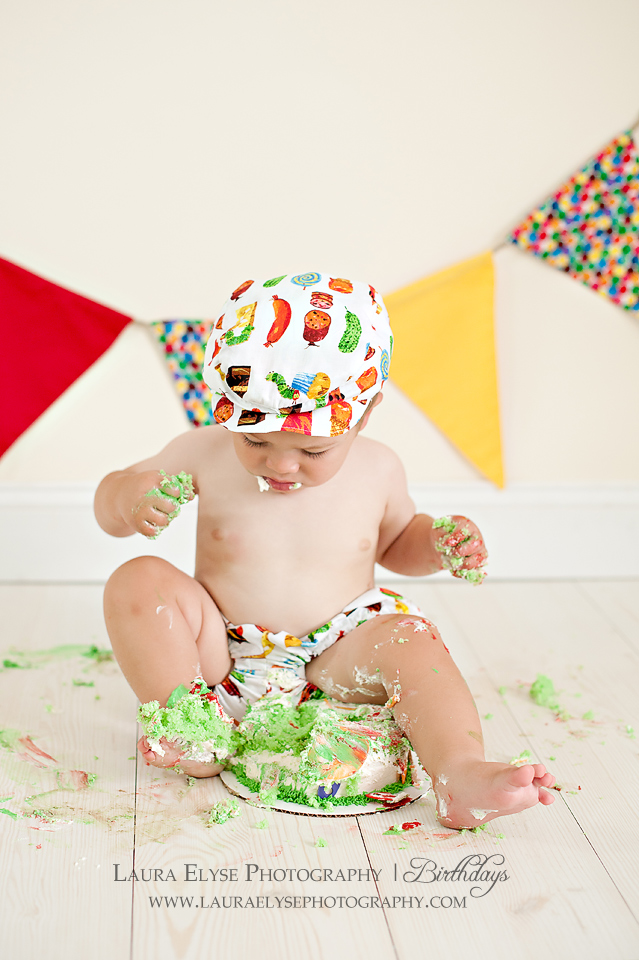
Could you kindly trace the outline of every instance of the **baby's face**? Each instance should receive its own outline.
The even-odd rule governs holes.
[[[279,432],[255,434],[232,433],[235,451],[243,467],[256,478],[262,478],[268,482],[271,492],[288,494],[307,487],[320,485],[331,479],[341,467],[359,430],[355,428],[344,435],[328,438],[314,437],[288,432]],[[302,484],[301,488],[293,485]]]

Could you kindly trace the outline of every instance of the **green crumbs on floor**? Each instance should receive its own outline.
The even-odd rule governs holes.
[[[552,680],[548,677],[539,673],[536,679],[532,684],[530,690],[530,697],[540,706],[548,708],[552,711],[561,719],[565,720],[569,719],[569,715],[559,704],[557,700],[557,695]]]
[[[383,832],[383,835],[395,835],[403,833],[402,827],[397,825],[393,824],[388,830]]]
[[[241,809],[237,800],[231,799],[227,799],[215,803],[210,811],[206,826],[212,826],[225,823],[230,819],[241,816]]]
[[[258,821],[256,821],[253,825],[255,828],[260,829],[267,829],[268,827],[268,822],[266,818],[265,819]]]
[[[587,720],[593,720],[594,718],[594,713],[592,710],[588,710],[582,715],[582,719]]]
[[[498,689],[498,693],[502,696],[506,695],[507,690],[506,686],[501,685]]]
[[[316,840],[315,846],[319,848],[327,847],[328,845],[326,841],[321,837],[317,837]]]
[[[95,645],[91,645],[87,651],[82,655],[93,659],[97,662],[113,661],[114,657],[113,652],[108,649],[100,649]]]
[[[556,761],[556,756],[549,756],[549,760],[552,761]]]
[[[528,749],[524,749],[518,756],[514,757],[509,761],[511,765],[519,766],[530,763],[532,759],[531,753]]]
[[[488,720],[493,718],[493,714],[492,713],[488,713],[484,715],[484,719]]]
[[[72,682],[74,686],[94,687],[94,681],[87,681],[79,679],[73,679]]]

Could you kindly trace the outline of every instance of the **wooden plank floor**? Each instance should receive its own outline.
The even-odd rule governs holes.
[[[242,805],[242,816],[216,828],[204,826],[211,804],[229,795],[219,780],[196,782],[137,763],[136,702],[113,661],[83,655],[90,646],[109,647],[101,615],[101,588],[91,585],[0,585],[0,775],[1,925],[4,954],[16,958],[131,958],[135,960],[226,956],[286,960],[303,955],[313,960],[400,960],[440,952],[450,960],[481,958],[535,958],[551,950],[553,956],[639,960],[639,802],[639,595],[639,581],[486,583],[478,590],[463,584],[414,582],[406,591],[440,628],[478,703],[490,759],[508,760],[526,749],[552,769],[562,787],[553,805],[497,821],[478,834],[450,832],[437,825],[431,796],[402,811],[343,819],[294,816]],[[552,677],[569,720],[563,721],[531,701],[528,688],[538,672]],[[494,882],[433,879],[433,871],[451,870],[469,857],[505,878]],[[390,825],[417,819],[423,826],[399,836],[383,836]],[[311,867],[343,874],[343,878],[305,879]]]

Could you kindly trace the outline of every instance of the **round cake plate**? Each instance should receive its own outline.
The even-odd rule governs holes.
[[[259,796],[244,785],[239,782],[235,774],[228,770],[224,770],[220,773],[220,778],[230,793],[244,800],[248,801],[251,805],[298,815],[333,817],[355,816],[387,812],[388,808],[384,807],[380,801],[372,801],[364,806],[355,805],[347,807],[337,806],[330,809],[317,808],[280,800],[268,805],[259,800]],[[402,792],[402,796],[410,796],[410,804],[428,793],[430,788],[426,784],[424,788],[408,787]],[[410,805],[408,803],[398,808],[390,808],[390,812],[401,810]]]

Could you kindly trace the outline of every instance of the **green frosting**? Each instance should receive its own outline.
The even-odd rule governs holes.
[[[248,753],[256,753],[264,751],[275,753],[287,752],[295,756],[301,756],[321,708],[321,701],[310,700],[295,708],[287,698],[270,698],[261,699],[249,707],[241,726],[241,742],[238,752],[239,758]]]
[[[195,495],[192,476],[184,472],[174,475],[168,476],[165,471],[160,470],[161,480],[158,487],[153,488],[145,494],[145,498],[159,498],[174,508],[168,515],[170,521],[179,515],[181,506],[191,501]],[[153,540],[157,539],[166,527],[160,527],[157,533],[146,538]],[[177,488],[179,492],[177,497],[166,492],[170,488]]]
[[[241,816],[241,809],[237,800],[231,799],[225,799],[214,804],[210,812],[206,825],[210,827],[215,825],[222,824],[233,818]]]
[[[432,525],[433,529],[443,528],[446,533],[450,534],[455,530],[456,524],[450,516],[445,516],[434,520]]]
[[[178,504],[182,505],[192,500],[195,495],[192,475],[182,472],[176,475],[169,476],[161,469],[160,473],[163,479],[160,482],[160,490],[164,495],[169,496],[173,500],[177,500]],[[176,487],[180,490],[177,498],[171,496],[166,493],[166,489],[170,487]]]
[[[531,763],[532,759],[532,755],[528,749],[524,749],[518,756],[514,757],[510,760],[510,764],[518,766]]]
[[[357,772],[357,755],[366,752],[366,736],[356,729],[345,732],[335,723],[347,720],[372,724],[379,733],[389,721],[367,720],[370,705],[362,705],[347,716],[338,716],[321,701],[309,700],[294,708],[286,697],[263,697],[250,707],[238,730],[237,753],[229,765],[239,782],[258,795],[261,802],[271,806],[278,800],[328,810],[335,806],[366,805],[372,801],[359,787],[359,772],[342,779],[342,796],[321,798],[313,792],[319,785],[333,782],[331,776],[322,776],[322,767],[329,769],[332,759],[348,765],[350,760]],[[263,783],[247,774],[246,762],[261,753],[299,758],[299,768],[290,775],[297,783],[284,782],[289,778],[286,765],[264,764],[262,768]],[[376,741],[392,755],[400,752],[408,743],[403,737],[399,743],[385,733]],[[398,794],[412,783],[410,767],[405,782],[394,782],[380,788],[383,793]],[[309,796],[308,787],[314,788]]]
[[[216,760],[229,756],[235,749],[237,736],[232,721],[220,717],[218,703],[209,701],[206,697],[208,690],[205,683],[201,680],[199,692],[189,693],[181,684],[170,696],[166,707],[161,707],[157,700],[142,704],[138,711],[138,720],[150,742],[157,742],[163,737],[170,742],[176,741],[193,749],[207,749],[214,752]]]
[[[470,569],[463,568],[464,558],[456,554],[457,548],[470,539],[470,531],[466,528],[461,531],[465,538],[456,547],[452,547],[440,541],[435,544],[435,548],[442,556],[442,566],[458,578],[464,579],[470,583],[476,585],[481,584],[487,572],[482,567]],[[433,529],[443,529],[446,534],[453,533],[457,525],[449,515],[434,520],[432,525]]]
[[[94,659],[97,663],[106,662],[114,661],[114,655],[111,649],[100,649],[95,645],[91,645],[88,650],[84,653],[82,655],[88,658]]]
[[[344,715],[328,707],[324,699],[311,699],[294,708],[288,697],[267,696],[248,707],[246,715],[239,725],[224,715],[217,701],[210,701],[210,692],[202,679],[189,693],[182,684],[174,690],[163,708],[157,700],[140,705],[138,718],[153,750],[162,738],[188,748],[187,759],[222,762],[233,772],[239,781],[269,807],[279,800],[324,809],[337,806],[366,805],[372,801],[361,791],[359,769],[368,751],[365,727],[371,725],[379,735],[375,740],[391,756],[400,754],[410,746],[405,738],[390,735],[389,720],[369,719],[371,705],[361,705]],[[321,798],[314,793],[318,786],[334,782],[331,769],[334,763],[341,769],[342,796]],[[262,764],[260,770],[261,781],[248,776],[246,764],[256,756],[265,753],[272,756],[276,762]],[[396,794],[412,784],[410,764],[405,783],[394,782],[380,788],[383,793]],[[278,755],[299,759],[295,771],[287,771],[286,766],[277,762]],[[350,776],[343,776],[350,766],[353,772]],[[347,727],[353,721],[353,730]]]
[[[538,674],[536,679],[531,686],[530,693],[531,698],[540,706],[550,709],[563,719],[568,719],[569,715],[558,703],[555,689],[552,681],[545,675]]]

